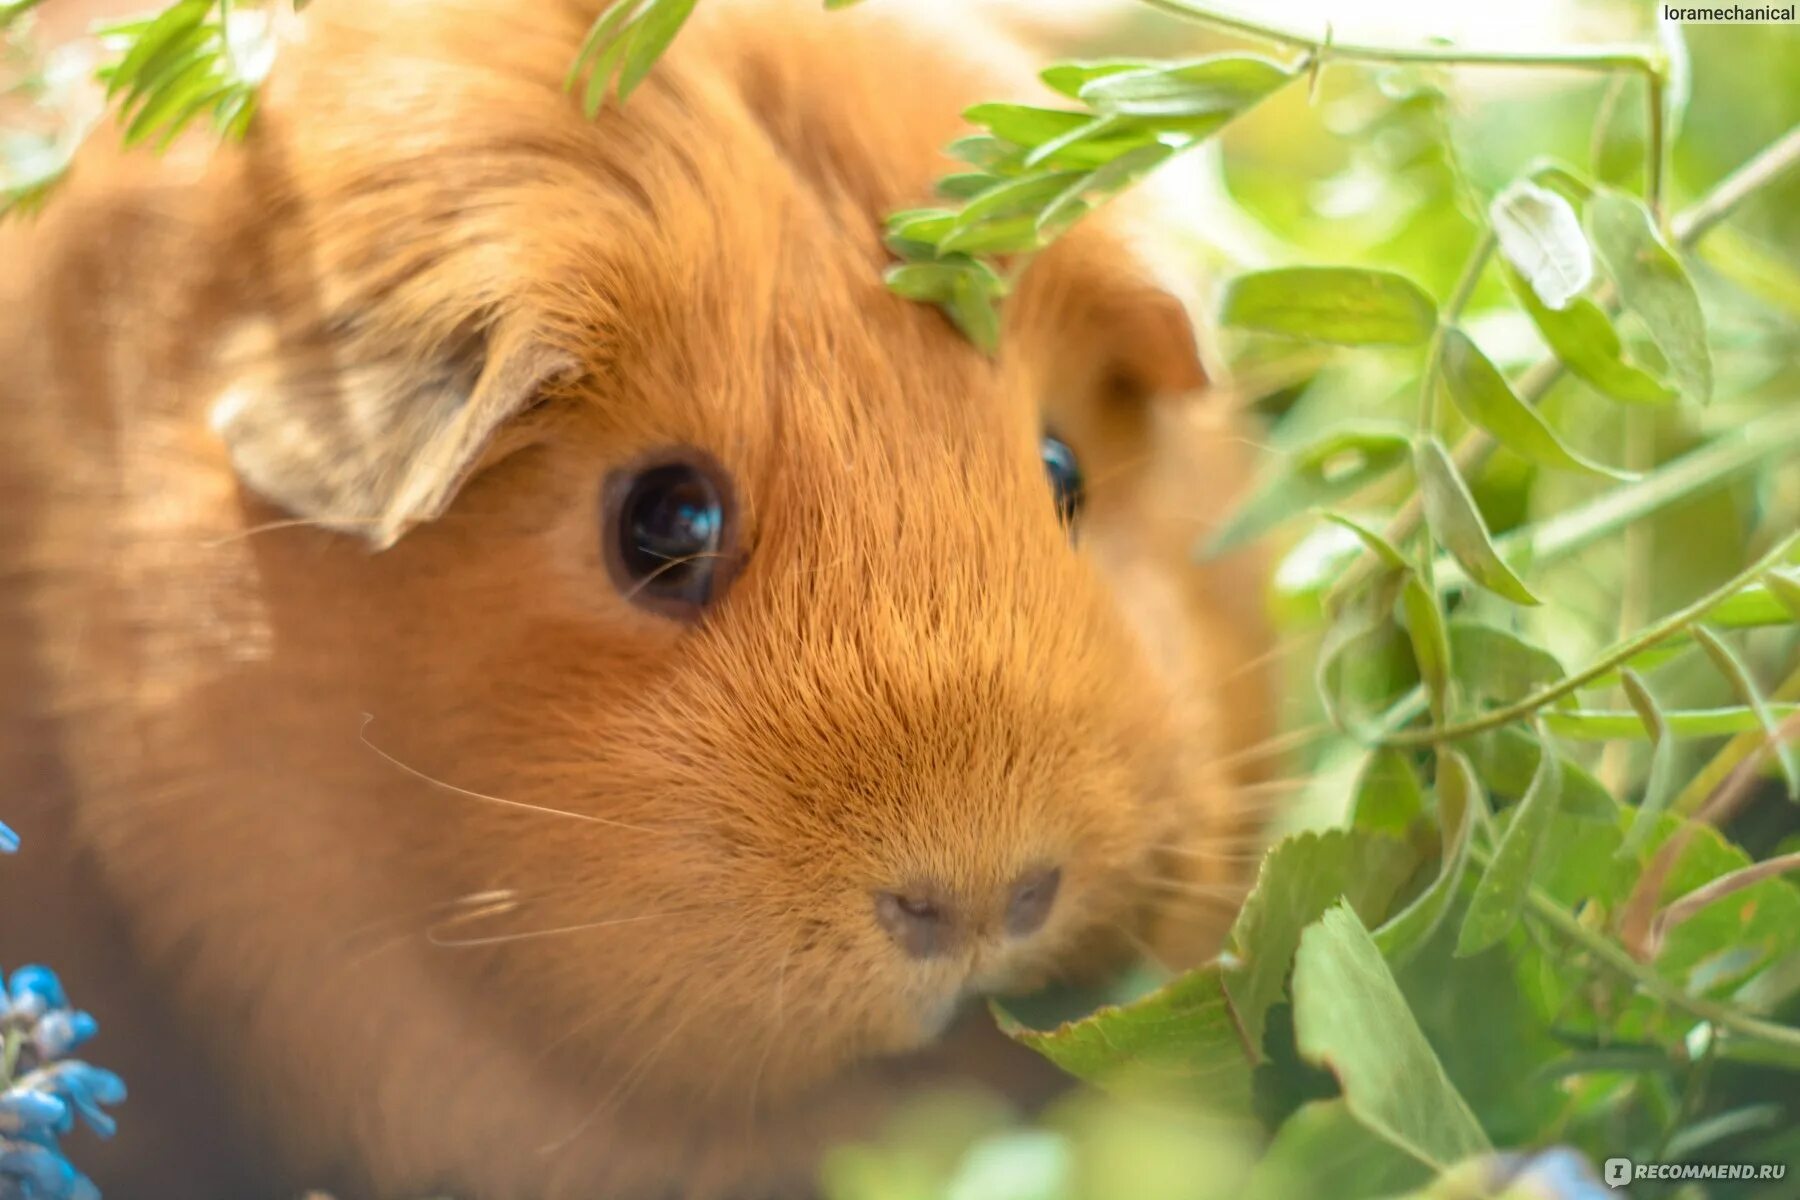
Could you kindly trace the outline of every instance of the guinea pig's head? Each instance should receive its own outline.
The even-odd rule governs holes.
[[[1181,306],[1154,285],[1124,238],[1097,217],[1024,269],[995,357],[882,285],[884,213],[927,196],[961,107],[991,86],[872,15],[760,28],[722,13],[698,23],[628,102],[588,122],[558,86],[581,23],[512,12],[449,20],[437,4],[368,11],[322,5],[308,44],[278,71],[262,126],[243,153],[242,195],[259,220],[243,269],[251,292],[209,414],[243,487],[241,523],[304,522],[243,538],[271,636],[234,668],[210,719],[260,798],[236,830],[238,860],[301,843],[251,905],[329,910],[347,931],[382,920],[448,1003],[566,1077],[683,1096],[798,1093],[858,1062],[927,1045],[963,999],[1100,973],[1139,953],[1191,959],[1226,919],[1250,820],[1226,761],[1250,719],[1224,699],[1248,648],[1243,595],[1189,565],[1191,540],[1235,488],[1237,456]],[[326,954],[306,967],[307,988],[353,970]]]

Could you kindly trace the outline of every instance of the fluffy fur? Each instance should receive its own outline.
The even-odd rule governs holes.
[[[105,131],[41,221],[2,232],[0,531],[0,795],[32,851],[0,872],[5,953],[55,960],[107,1029],[95,1057],[122,1066],[137,1092],[105,1181],[133,1197],[275,1194],[297,1181],[396,1198],[441,1190],[472,1200],[804,1195],[821,1143],[857,1131],[914,1082],[972,1073],[1029,1092],[1034,1064],[975,1021],[938,1036],[961,997],[1098,973],[1147,948],[1179,964],[1215,943],[1256,815],[1225,762],[1262,728],[1250,576],[1189,566],[1190,543],[1237,489],[1241,456],[1180,312],[1096,220],[1031,265],[995,362],[880,283],[882,214],[925,199],[962,105],[1013,87],[1003,70],[961,62],[891,9],[819,17],[797,2],[747,12],[712,0],[637,96],[590,124],[558,86],[593,7],[472,0],[317,0],[243,147],[156,160],[111,154]],[[722,602],[690,626],[631,605],[601,561],[600,485],[619,466],[675,445],[701,448],[729,469],[740,502],[742,567]],[[925,879],[953,900],[977,931],[939,960],[906,959],[875,923],[871,893]],[[1081,453],[1091,499],[1075,545],[1059,526],[1036,447],[1048,425]],[[1064,882],[1043,930],[1011,940],[994,927],[1008,881],[1053,863]],[[210,1103],[258,1153],[235,1167],[198,1115]]]

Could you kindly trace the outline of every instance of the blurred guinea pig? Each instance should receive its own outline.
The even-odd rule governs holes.
[[[818,15],[815,2],[708,0],[640,90],[590,122],[560,85],[597,5],[489,0],[317,0],[285,48],[245,141],[127,155],[102,127],[42,216],[1,232],[0,809],[27,843],[0,871],[0,952],[53,964],[103,1029],[91,1052],[134,1088],[117,1141],[76,1154],[119,1199],[291,1196],[303,1185],[392,1200],[628,1200],[807,1196],[822,1147],[859,1132],[914,1089],[967,1076],[1033,1098],[1049,1068],[1002,1038],[971,998],[1103,977],[1145,954],[1175,968],[1211,954],[1241,892],[1260,817],[1243,766],[1267,719],[1255,564],[1194,566],[1190,548],[1240,488],[1244,455],[1223,390],[1208,385],[1185,309],[1153,281],[1121,208],[1101,212],[1031,262],[1005,306],[1001,351],[984,355],[938,312],[885,290],[884,214],[928,201],[967,103],[1021,94],[1012,51],[966,22],[951,35],[896,4]]]

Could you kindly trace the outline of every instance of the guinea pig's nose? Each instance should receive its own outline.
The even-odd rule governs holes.
[[[1006,932],[1013,937],[1023,937],[1034,933],[1043,926],[1053,906],[1060,886],[1061,872],[1059,868],[1050,867],[1029,871],[1015,882],[1009,896],[1004,921]]]
[[[947,906],[938,901],[916,893],[878,892],[875,898],[876,917],[879,923],[895,942],[909,957],[924,960],[936,957],[946,952],[954,941],[954,928]]]
[[[874,896],[877,921],[907,956],[924,961],[947,953],[967,931],[969,910],[946,899],[940,889],[920,887],[903,891],[881,891]],[[1007,936],[1021,939],[1038,931],[1046,922],[1054,904],[1062,878],[1059,867],[1036,868],[1015,879],[1005,893],[998,921]],[[991,928],[988,920],[973,922]]]

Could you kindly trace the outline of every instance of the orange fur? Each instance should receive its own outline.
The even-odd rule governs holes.
[[[1221,761],[1265,723],[1252,574],[1188,566],[1188,546],[1239,486],[1242,460],[1221,401],[1205,394],[1185,321],[1096,220],[1035,261],[1008,310],[1004,353],[989,362],[931,310],[882,288],[881,215],[925,198],[962,105],[1013,86],[888,13],[743,10],[712,0],[631,102],[589,124],[557,86],[594,6],[467,0],[319,0],[278,67],[252,137],[203,161],[190,146],[159,163],[94,149],[40,222],[4,232],[0,466],[0,789],[33,849],[0,883],[40,896],[73,879],[83,893],[52,906],[56,945],[33,946],[5,902],[5,943],[68,965],[71,989],[98,1011],[138,1094],[113,1165],[121,1196],[209,1195],[178,1132],[149,1141],[182,1068],[129,1021],[168,1008],[153,1036],[182,1037],[253,1143],[273,1148],[246,1186],[335,1182],[349,1195],[451,1192],[471,1200],[803,1194],[821,1143],[856,1131],[913,1081],[971,1074],[1016,1081],[1032,1064],[978,1023],[935,1037],[959,997],[1102,972],[1147,943],[1175,963],[1207,953],[1228,916],[1179,889],[1236,888],[1257,813]],[[692,627],[634,608],[611,583],[599,553],[600,480],[647,451],[700,446],[732,472],[749,556],[723,601]],[[877,928],[869,894],[927,876],[978,917],[1018,872],[1049,861],[1065,872],[1048,924],[1031,938],[972,937],[948,958],[908,961]],[[1092,494],[1076,547],[1058,525],[1036,450],[1046,422],[1081,451]]]

